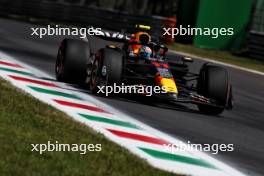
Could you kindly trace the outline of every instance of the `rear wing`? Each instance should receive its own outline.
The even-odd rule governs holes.
[[[95,32],[95,36],[104,40],[117,42],[124,43],[130,40],[131,36],[132,35],[126,34],[125,34],[118,32],[113,32],[100,30],[96,30]]]

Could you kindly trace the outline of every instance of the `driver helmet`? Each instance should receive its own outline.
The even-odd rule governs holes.
[[[138,54],[140,49],[144,44],[149,42],[150,40],[151,42],[151,36],[146,32],[137,32],[134,34],[132,34],[132,36],[129,42],[139,42],[143,44],[135,44],[130,46],[132,50],[133,50],[135,54]]]
[[[142,46],[139,50],[139,55],[141,58],[148,59],[151,57],[152,51],[150,47],[146,46]]]

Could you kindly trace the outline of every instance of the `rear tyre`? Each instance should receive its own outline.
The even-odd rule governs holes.
[[[82,84],[85,82],[87,75],[86,71],[88,62],[89,62],[90,56],[90,48],[88,43],[84,41],[80,40],[72,39],[64,39],[62,42],[58,51],[55,69],[56,77],[58,81],[59,81],[76,84]]]
[[[124,55],[122,51],[117,49],[104,48],[104,49],[99,50],[99,51],[96,56],[92,66],[90,84],[90,89],[94,94],[98,92],[98,90],[99,90],[97,86],[107,86],[112,85],[115,83],[117,85],[121,84],[122,73],[123,69],[123,61]]]
[[[217,101],[219,105],[219,107],[217,106],[213,106],[201,104],[198,105],[198,107],[201,112],[206,114],[217,115],[223,112],[225,108],[225,106],[227,102],[230,90],[229,80],[227,71],[224,68],[216,66],[210,65],[204,65],[200,71],[200,74],[198,82],[197,90],[198,94],[205,96],[205,97],[213,99]]]

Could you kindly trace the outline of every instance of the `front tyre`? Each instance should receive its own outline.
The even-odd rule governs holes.
[[[201,68],[200,73],[197,89],[198,94],[199,94],[211,99],[216,100],[219,106],[208,105],[202,104],[198,104],[198,107],[201,112],[206,114],[215,115],[221,114],[224,110],[227,103],[229,99],[231,88],[229,81],[227,70],[223,68],[218,66],[209,65],[205,65]]]

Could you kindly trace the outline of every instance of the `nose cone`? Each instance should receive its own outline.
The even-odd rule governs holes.
[[[162,78],[160,81],[160,86],[164,87],[163,88],[163,90],[164,90],[168,93],[173,93],[178,94],[178,92],[176,84],[174,80],[169,78]]]

